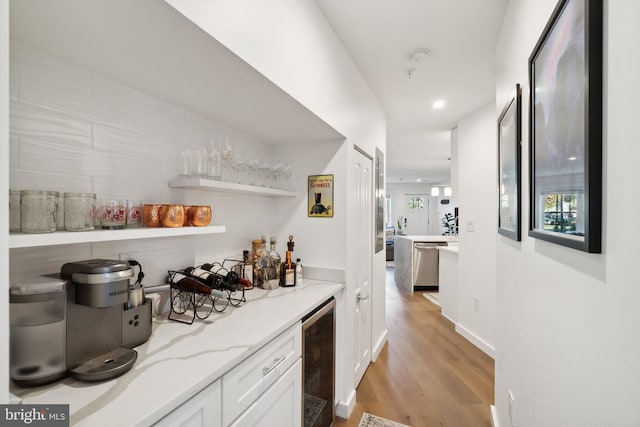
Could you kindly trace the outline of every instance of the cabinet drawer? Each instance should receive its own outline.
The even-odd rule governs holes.
[[[279,377],[301,357],[301,327],[299,323],[283,333],[223,376],[222,381],[222,401],[223,411],[222,415],[223,425],[227,426],[247,408],[273,384],[277,381]]]

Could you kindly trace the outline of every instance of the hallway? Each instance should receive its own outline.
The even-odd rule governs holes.
[[[493,404],[494,386],[494,361],[484,353],[455,332],[453,324],[440,315],[440,309],[417,292],[413,295],[397,287],[393,279],[393,268],[387,268],[386,292],[388,341],[377,360],[371,364],[357,390],[357,403],[349,420],[336,418],[335,427],[357,427],[363,411],[415,427],[443,426],[448,427],[474,427],[491,426],[489,405]]]

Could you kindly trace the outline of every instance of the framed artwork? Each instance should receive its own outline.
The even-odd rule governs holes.
[[[385,183],[384,170],[384,153],[376,147],[375,164],[375,200],[376,205],[375,220],[375,253],[382,251],[385,247],[385,220],[384,211],[386,199],[384,187]]]
[[[521,88],[517,83],[515,95],[504,108],[498,119],[498,170],[499,200],[498,233],[517,241],[521,241],[521,198],[520,193],[521,181]]]
[[[529,107],[530,211],[529,236],[591,253],[601,253],[602,179],[602,81],[603,13],[602,0],[560,0],[535,47],[529,59],[530,102]]]
[[[333,214],[334,178],[334,174],[328,175],[313,175],[308,177],[308,208],[307,212],[309,217],[332,218]]]

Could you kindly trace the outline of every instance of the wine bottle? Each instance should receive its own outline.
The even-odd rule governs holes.
[[[197,279],[206,285],[213,288],[219,288],[223,286],[223,282],[224,278],[218,275],[213,274],[209,271],[202,268],[194,267],[187,267],[182,271],[187,275]]]
[[[196,278],[180,273],[175,273],[172,277],[172,282],[174,287],[181,290],[189,292],[196,293],[204,294],[223,299],[227,297],[221,290],[215,289],[203,283]]]
[[[238,285],[240,277],[236,272],[232,270],[230,271],[218,264],[210,264],[206,263],[201,266],[201,268],[222,277],[222,280],[226,282],[231,285]]]
[[[286,251],[286,260],[281,264],[280,271],[280,286],[285,287],[296,286],[296,263],[291,261],[291,251]]]

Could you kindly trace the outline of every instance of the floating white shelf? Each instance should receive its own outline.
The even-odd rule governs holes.
[[[206,227],[186,227],[170,228],[166,227],[150,228],[133,228],[118,230],[99,230],[74,232],[58,231],[60,232],[37,234],[15,233],[11,233],[9,237],[9,248],[22,248],[46,246],[69,244],[100,242],[140,239],[198,235],[215,234],[223,233],[227,230],[225,226],[210,226]]]
[[[228,192],[276,197],[295,197],[295,192],[285,190],[241,184],[211,180],[194,177],[192,178],[177,178],[170,181],[169,186],[173,188],[194,189],[211,191]]]

